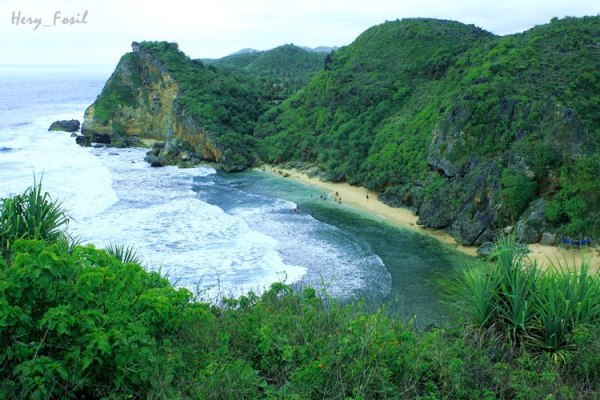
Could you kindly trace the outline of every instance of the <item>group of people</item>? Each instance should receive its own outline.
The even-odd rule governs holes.
[[[334,202],[341,205],[342,203],[342,198],[340,194],[336,191],[333,195],[333,198]],[[327,200],[329,196],[325,195],[320,195],[319,198],[322,202]],[[298,206],[297,206],[291,211],[297,213],[302,211],[302,209]],[[368,202],[369,198],[368,192],[366,195],[366,199]],[[311,193],[311,198],[313,198],[313,196]]]

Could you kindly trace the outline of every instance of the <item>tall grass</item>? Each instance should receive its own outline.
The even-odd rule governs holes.
[[[133,247],[115,243],[109,243],[105,250],[109,255],[119,260],[123,264],[132,263],[142,265],[142,260]]]
[[[64,233],[60,230],[70,220],[62,209],[61,204],[53,201],[48,193],[42,191],[42,183],[40,182],[26,189],[22,194],[0,200],[0,250],[6,252],[16,240],[23,239],[42,240],[48,242],[58,240]]]
[[[502,336],[513,346],[522,345],[540,351],[556,353],[570,346],[570,336],[577,328],[600,323],[600,276],[589,274],[589,264],[585,260],[578,266],[565,260],[554,264],[547,271],[541,271],[535,262],[530,262],[520,245],[511,237],[504,237],[497,242],[491,256],[486,260],[467,268],[460,279],[450,285],[451,292],[458,306],[468,317],[468,323],[478,329],[492,329]]]

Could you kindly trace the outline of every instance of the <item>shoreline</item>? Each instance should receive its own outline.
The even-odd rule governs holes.
[[[343,204],[377,217],[394,226],[414,231],[432,237],[462,253],[477,258],[477,247],[461,245],[453,237],[443,230],[435,230],[423,227],[417,224],[418,216],[407,208],[397,208],[389,206],[378,199],[378,193],[359,186],[353,186],[347,183],[338,183],[323,181],[317,178],[310,177],[303,171],[265,165],[258,169],[281,177],[295,180],[311,186],[320,188],[328,191],[331,202],[335,197],[340,198]],[[597,273],[600,269],[600,251],[593,248],[587,248],[583,250],[573,249],[537,244],[529,244],[528,258],[532,261],[536,261],[543,270],[556,261],[580,264],[584,257],[590,265],[590,273]]]

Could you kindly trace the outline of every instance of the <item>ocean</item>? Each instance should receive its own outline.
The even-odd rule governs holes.
[[[224,296],[236,296],[251,290],[260,292],[274,282],[285,282],[297,287],[312,285],[326,295],[342,301],[362,301],[375,306],[383,304],[407,320],[416,315],[416,325],[441,324],[453,320],[452,310],[441,299],[441,280],[452,278],[470,259],[428,236],[395,227],[365,213],[319,200],[323,190],[261,171],[227,174],[207,165],[183,170],[175,167],[152,168],[143,161],[146,149],[83,148],[77,145],[69,133],[46,131],[53,120],[82,119],[85,108],[93,102],[113,70],[113,66],[0,66],[0,198],[21,192],[38,179],[55,200],[59,201],[72,220],[67,229],[80,241],[102,247],[112,243],[133,246],[148,270],[161,270],[175,285],[189,288],[201,298],[214,300]],[[293,212],[299,205],[303,212]]]

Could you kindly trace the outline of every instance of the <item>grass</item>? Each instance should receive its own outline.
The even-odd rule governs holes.
[[[0,215],[0,244],[2,251],[6,251],[16,240],[25,238],[50,242],[58,239],[63,233],[60,229],[70,221],[60,204],[53,201],[48,193],[42,191],[42,181],[26,189],[22,194],[2,199]]]
[[[549,352],[555,356],[572,345],[570,336],[580,328],[590,325],[595,326],[600,322],[600,275],[590,275],[589,266],[585,261],[578,267],[565,261],[557,264],[545,271],[538,269],[536,262],[529,262],[520,245],[516,243],[514,237],[504,237],[499,240],[490,258],[466,269],[459,281],[450,284],[450,291],[458,306],[468,319],[468,324],[477,329],[491,329],[502,336],[514,346],[525,346],[536,352],[544,351]]]

